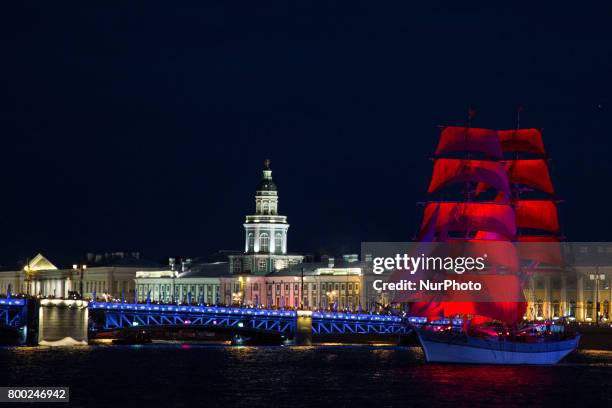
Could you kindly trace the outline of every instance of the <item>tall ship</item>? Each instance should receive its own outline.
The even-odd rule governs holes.
[[[416,328],[427,362],[441,362],[482,364],[555,364],[578,347],[579,335],[565,332],[561,326],[543,322],[526,323],[524,319],[528,311],[524,283],[535,269],[544,269],[557,274],[562,266],[560,244],[561,234],[554,188],[550,177],[547,157],[540,128],[521,128],[517,125],[517,129],[503,130],[476,128],[469,126],[444,126],[440,128],[439,140],[433,160],[433,174],[427,192],[430,199],[424,205],[424,214],[417,241],[459,243],[491,248],[487,273],[504,275],[503,292],[515,292],[517,301],[496,301],[494,293],[491,301],[422,301],[411,303],[410,316],[419,316],[451,322],[462,322],[460,326],[423,325]]]

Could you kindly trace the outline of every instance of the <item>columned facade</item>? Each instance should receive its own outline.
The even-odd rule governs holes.
[[[245,274],[226,276],[220,279],[220,293],[225,305],[239,305],[277,309],[332,309],[356,311],[360,309],[367,310],[367,291],[365,285],[365,270],[362,264],[357,262],[348,264],[337,265],[320,263],[304,263],[262,276]]]
[[[138,272],[136,279],[136,288],[137,298],[139,302],[144,302],[148,301],[155,302],[184,304],[189,303],[195,304],[214,305],[222,303],[219,294],[219,277],[185,277],[178,279],[174,271],[156,271],[154,272]]]
[[[610,306],[612,299],[612,267],[595,267],[581,266],[572,271],[549,271],[535,272],[529,279],[525,288],[525,296],[528,302],[528,307],[526,315],[527,319],[534,320],[553,319],[563,317],[582,322],[595,322],[598,318],[597,311],[599,307],[599,320],[608,322],[612,317],[612,311]],[[599,280],[594,279],[598,276]]]

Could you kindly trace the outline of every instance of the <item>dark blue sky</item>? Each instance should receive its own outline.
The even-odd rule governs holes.
[[[513,128],[517,103],[525,106],[521,124],[545,129],[545,143],[552,158],[552,176],[560,197],[566,200],[561,209],[564,231],[569,240],[610,240],[612,223],[609,182],[612,171],[612,39],[609,2],[536,5],[525,0],[504,8],[454,2],[452,7],[436,2],[291,2],[216,1],[187,3],[107,2],[101,7],[28,2],[2,12],[0,134],[3,140],[0,260],[6,261],[40,252],[68,261],[87,251],[140,250],[147,258],[210,253],[218,249],[242,249],[244,216],[254,210],[253,196],[264,158],[269,157],[280,192],[280,212],[290,217],[289,251],[358,251],[360,241],[407,240],[414,236],[421,214],[415,202],[424,199],[439,124],[464,124],[468,104],[478,109],[474,127]]]

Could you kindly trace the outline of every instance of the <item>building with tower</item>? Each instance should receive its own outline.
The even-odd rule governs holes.
[[[272,177],[272,171],[270,167],[270,160],[265,160],[262,178],[257,188],[255,196],[255,214],[246,216],[244,225],[245,233],[244,253],[239,255],[229,255],[230,273],[240,274],[265,275],[303,262],[303,255],[287,254],[287,235],[289,227],[287,217],[278,213],[278,192],[277,187]]]

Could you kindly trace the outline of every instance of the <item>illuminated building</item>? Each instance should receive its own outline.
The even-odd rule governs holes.
[[[213,305],[219,303],[219,277],[228,273],[228,262],[199,263],[192,265],[191,260],[187,259],[177,267],[174,258],[170,258],[169,266],[166,270],[148,271],[141,271],[137,272],[135,281],[138,300],[142,302],[149,300],[153,302],[163,302],[168,303],[172,302],[185,303],[191,299],[192,303]]]
[[[336,308],[340,310],[359,310],[367,310],[377,303],[388,303],[387,295],[373,290],[371,282],[375,277],[371,271],[371,263],[359,262],[356,254],[344,255],[342,260],[337,262],[332,258],[327,258],[320,262],[312,262],[297,264],[281,270],[269,273],[265,276],[255,276],[246,274],[225,276],[220,278],[220,293],[225,304],[242,304],[248,306],[259,306],[271,308],[289,308],[322,309]]]
[[[270,167],[270,161],[266,160],[263,172],[263,176],[256,191],[255,200],[255,214],[246,216],[244,225],[245,233],[244,253],[239,255],[229,255],[230,272],[234,274],[241,274],[262,275],[303,262],[303,255],[293,255],[287,253],[287,235],[289,227],[286,216],[278,214],[278,194],[277,187],[272,177],[272,171]]]
[[[612,243],[581,243],[571,245],[574,266],[556,273],[544,270],[530,276],[525,288],[525,296],[528,301],[527,318],[532,319],[551,319],[566,316],[581,322],[596,322],[598,309],[600,321],[609,321],[612,316],[610,306],[612,299],[612,266],[609,260],[612,256]]]
[[[124,294],[126,298],[133,297],[135,287],[134,282],[137,271],[160,270],[160,265],[149,261],[141,260],[138,253],[115,252],[103,254],[88,254],[84,262],[78,265],[83,267],[83,297],[89,299],[96,293],[98,299],[115,297],[119,298]],[[72,266],[65,268],[58,268],[42,254],[38,254],[18,270],[0,272],[0,293],[6,293],[9,287],[13,293],[24,293],[46,297],[68,298],[70,292],[79,291],[81,284],[81,270]]]

